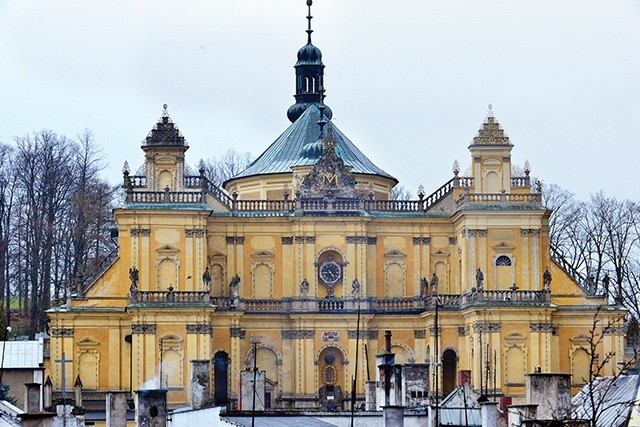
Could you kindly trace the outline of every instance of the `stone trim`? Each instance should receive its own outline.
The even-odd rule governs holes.
[[[413,245],[418,245],[422,244],[425,245],[429,245],[430,243],[431,238],[429,237],[412,237]]]
[[[313,339],[315,335],[315,330],[302,330],[294,329],[292,330],[281,330],[282,339]]]
[[[72,337],[74,333],[74,332],[73,328],[52,328],[50,331],[51,336],[54,337]]]
[[[435,326],[431,326],[430,328],[429,326],[429,334],[432,336],[436,335],[435,333],[436,329],[435,330]],[[440,327],[438,327],[438,333],[437,335],[440,336],[442,335],[442,328]]]
[[[211,334],[213,329],[211,324],[187,324],[186,326],[186,330],[187,334]]]
[[[325,342],[336,342],[340,341],[340,332],[336,331],[325,331],[320,335],[320,339]]]
[[[340,335],[338,331],[323,331],[321,335],[321,340],[324,342],[339,342],[340,339]]]
[[[603,335],[605,336],[609,336],[613,335],[618,336],[624,336],[625,334],[625,330],[624,326],[609,326],[611,327],[607,327],[603,328]]]
[[[459,327],[458,328],[458,335],[461,336],[467,336],[469,333],[469,326],[467,325]]]
[[[185,229],[185,236],[188,237],[192,237],[194,236],[200,238],[204,237],[206,230],[201,228],[198,228],[194,229]]]
[[[530,331],[533,332],[538,332],[549,333],[553,332],[553,324],[549,322],[533,322],[531,323],[530,324]]]
[[[477,322],[474,326],[475,333],[476,332],[500,332],[501,328],[501,324],[499,323],[485,322]]]
[[[155,334],[156,332],[156,324],[146,324],[142,323],[140,324],[133,324],[131,325],[132,333],[135,334]]]
[[[147,228],[131,228],[130,231],[131,237],[137,237],[139,236],[148,237],[150,236],[150,232],[151,230]]]
[[[360,330],[359,333],[360,334],[360,338],[367,339],[377,339],[379,334],[379,330]],[[348,339],[356,339],[357,337],[357,330],[349,330],[347,331]]]
[[[304,236],[295,236],[295,243],[298,244],[303,244],[305,240]]]
[[[346,243],[349,244],[357,244],[355,243],[363,244],[367,244],[368,242],[368,236],[346,236]]]
[[[230,335],[233,339],[233,337],[238,337],[242,339],[245,339],[246,337],[246,330],[243,329],[239,327],[230,327]]]
[[[457,237],[453,236],[451,237],[449,237],[449,244],[452,245],[456,245],[457,243]]]
[[[414,339],[425,339],[426,337],[426,330],[422,329],[418,330],[414,330]]]
[[[377,237],[375,236],[367,236],[367,244],[374,245],[378,244],[377,243]]]
[[[293,237],[291,236],[282,236],[281,239],[282,245],[292,245],[293,243]]]
[[[244,236],[226,236],[226,243],[229,244],[233,244],[235,243],[239,245],[243,245],[244,243]]]

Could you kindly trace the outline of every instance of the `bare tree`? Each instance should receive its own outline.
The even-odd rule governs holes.
[[[391,189],[391,199],[394,200],[401,200],[405,201],[407,200],[411,200],[413,196],[411,192],[401,185],[397,185]]]
[[[233,149],[229,149],[219,157],[214,157],[205,161],[204,160],[205,171],[205,175],[209,180],[211,182],[217,186],[221,186],[226,181],[244,170],[252,161],[252,156],[250,152],[240,153],[237,152]]]
[[[11,228],[12,215],[16,183],[15,176],[13,173],[13,151],[11,147],[0,143],[0,298],[4,303],[6,322],[8,325],[10,321],[10,304],[11,300],[10,283],[10,267],[11,263],[10,254]]]
[[[636,386],[637,379],[626,377],[628,369],[634,366],[637,360],[637,353],[627,359],[613,351],[604,351],[604,343],[608,335],[623,334],[624,314],[611,317],[602,307],[598,307],[594,316],[589,332],[589,339],[586,348],[590,364],[588,371],[588,378],[582,379],[586,384],[572,400],[572,419],[588,420],[591,427],[617,426],[628,417],[630,410],[636,403],[636,390],[635,386],[629,396],[620,395],[620,390],[625,383]]]

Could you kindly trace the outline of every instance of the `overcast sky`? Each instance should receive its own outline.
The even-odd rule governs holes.
[[[489,102],[514,145],[512,161],[519,166],[529,159],[533,175],[548,183],[556,183],[585,199],[601,189],[613,197],[637,199],[640,163],[640,0],[523,1],[314,0],[313,42],[324,52],[326,103],[332,108],[336,125],[377,165],[396,177],[413,195],[421,182],[429,194],[450,178],[452,162],[458,158],[463,172],[470,164],[468,145],[485,117]],[[120,181],[123,162],[127,159],[134,170],[144,162],[140,143],[161,115],[163,103],[190,144],[186,160],[195,167],[200,159],[221,154],[229,148],[258,155],[290,125],[285,112],[293,102],[295,52],[306,43],[306,5],[304,0],[110,1],[0,1],[0,141],[8,143],[16,137],[45,128],[73,138],[88,127],[104,150],[109,167],[104,174],[113,184]]]

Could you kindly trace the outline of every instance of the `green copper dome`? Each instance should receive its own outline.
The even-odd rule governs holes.
[[[318,124],[320,117],[320,111],[316,105],[312,104],[305,111],[291,126],[287,129],[254,161],[242,172],[228,180],[224,185],[236,179],[258,175],[291,173],[294,166],[314,165],[324,151],[318,143],[320,130]],[[393,180],[397,183],[397,179],[375,165],[329,120],[324,129],[331,128],[337,141],[336,152],[339,157],[343,159],[346,165],[351,166],[353,173],[376,175]],[[325,120],[329,119],[325,115]]]

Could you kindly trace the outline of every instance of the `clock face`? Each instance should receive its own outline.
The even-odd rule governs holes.
[[[320,277],[325,283],[330,285],[334,284],[340,280],[342,275],[342,271],[340,265],[334,261],[328,261],[323,263],[320,267],[319,273]]]

